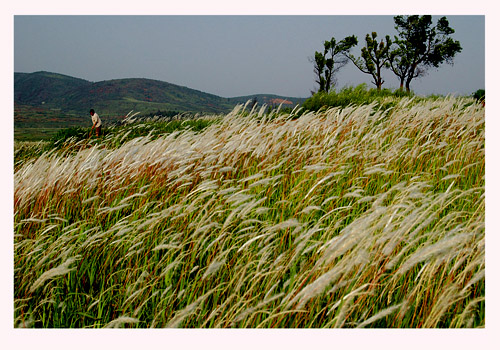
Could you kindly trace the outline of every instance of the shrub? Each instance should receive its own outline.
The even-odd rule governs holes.
[[[366,84],[361,84],[355,87],[351,86],[342,88],[339,92],[333,91],[329,93],[321,92],[316,93],[304,102],[303,107],[306,110],[317,111],[322,108],[329,107],[339,107],[344,108],[350,105],[360,105],[369,104],[375,101],[380,101],[382,106],[382,100],[393,97],[398,98],[411,96],[414,94],[399,90],[383,89],[379,91],[373,88],[368,89]]]
[[[473,97],[479,102],[481,102],[485,100],[485,90],[483,89],[479,89],[473,93],[472,96]]]

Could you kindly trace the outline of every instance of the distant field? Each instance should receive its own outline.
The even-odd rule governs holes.
[[[76,116],[71,114],[40,108],[29,106],[16,105],[14,113],[14,141],[41,141],[50,139],[59,131],[65,129],[75,127],[85,128],[90,130],[92,124],[90,116]],[[104,128],[107,128],[120,123],[126,118],[126,114],[122,115],[109,115],[101,113],[100,115]],[[163,110],[163,112],[172,117],[179,115],[195,115],[192,113],[175,112],[171,110]],[[149,115],[155,115],[155,112],[160,112],[163,105],[158,104],[157,106],[149,108],[153,111]],[[149,113],[139,113],[143,116]],[[127,113],[133,113],[133,109]]]
[[[56,134],[59,129],[55,128],[14,128],[14,139],[17,141],[34,141],[47,140]]]
[[[172,124],[152,121],[137,121],[109,131],[103,139],[67,139],[41,155],[35,143],[20,145],[14,173],[14,326],[34,328],[147,328],[151,327],[218,328],[485,328],[485,138],[484,108],[470,98],[389,98],[380,103],[324,109],[314,112],[267,113],[267,109],[243,110],[242,106],[223,116],[207,116],[190,124],[182,121]]]
[[[37,108],[32,106],[16,104],[14,110],[14,140],[19,141],[35,141],[46,140],[52,137],[60,129],[75,126],[88,126],[89,121],[77,116],[69,115],[62,112],[44,108]]]
[[[16,104],[14,111],[14,141],[33,141],[48,140],[60,130],[72,127],[77,127],[90,128],[92,124],[91,122],[90,115],[78,116],[71,113],[58,111],[44,108],[39,108],[26,105],[20,105]],[[103,116],[103,121],[109,124],[123,119],[124,116]]]

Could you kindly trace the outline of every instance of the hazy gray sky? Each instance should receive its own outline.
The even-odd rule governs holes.
[[[306,97],[315,88],[313,66],[309,58],[322,49],[323,41],[334,37],[338,40],[354,33],[360,42],[352,52],[358,56],[366,34],[376,30],[380,37],[395,34],[393,16],[42,16],[14,16],[14,70],[18,72],[51,71],[94,81],[124,78],[150,78],[169,82],[226,97],[230,97],[261,93],[270,93],[288,96]],[[485,86],[485,27],[484,16],[447,16],[455,33],[452,37],[460,41],[463,51],[456,56],[454,66],[444,65],[437,70],[431,70],[427,76],[413,81],[412,87],[418,94],[447,93],[469,94]],[[355,85],[364,82],[371,85],[371,78],[350,63],[338,73],[338,86]],[[384,87],[397,87],[398,83],[394,74],[388,70],[383,73],[386,81]],[[441,16],[433,16],[434,22]]]

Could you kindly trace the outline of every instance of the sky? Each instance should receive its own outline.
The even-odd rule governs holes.
[[[251,15],[179,15],[143,16],[95,15],[91,16],[67,15],[15,15],[14,20],[14,71],[29,73],[42,70],[64,74],[93,81],[127,78],[147,78],[160,80],[225,97],[243,96],[260,93],[297,97],[307,97],[317,88],[311,60],[315,51],[322,51],[324,41],[335,37],[337,41],[351,35],[356,35],[359,43],[351,52],[358,57],[367,33],[377,32],[380,38],[397,35],[392,15]],[[418,94],[450,94],[469,95],[478,89],[485,89],[485,17],[481,15],[445,15],[456,32],[450,37],[459,41],[463,49],[455,58],[453,65],[444,64],[437,69],[430,69],[427,75],[412,81],[411,88]],[[365,83],[374,88],[371,76],[362,72],[351,62],[337,74],[338,88]],[[384,87],[396,88],[400,85],[396,76],[388,69],[383,74],[385,81]],[[443,15],[433,15],[434,23]]]

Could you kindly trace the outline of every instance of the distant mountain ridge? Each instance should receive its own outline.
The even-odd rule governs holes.
[[[94,108],[99,114],[112,119],[125,115],[132,110],[146,114],[158,111],[170,111],[204,113],[227,113],[237,104],[253,100],[261,104],[277,105],[281,103],[285,106],[292,107],[303,102],[305,98],[294,98],[282,96],[260,94],[229,98],[222,97],[162,81],[142,78],[117,79],[95,82],[56,73],[42,71],[31,73],[14,73],[14,81],[15,125],[20,127],[23,122],[29,121],[31,126],[38,121],[29,116],[29,111],[34,110],[40,115],[45,111],[52,116],[50,120],[60,118],[60,124],[71,119],[77,121],[82,117],[87,117],[89,108]],[[88,119],[83,121],[88,124]]]

